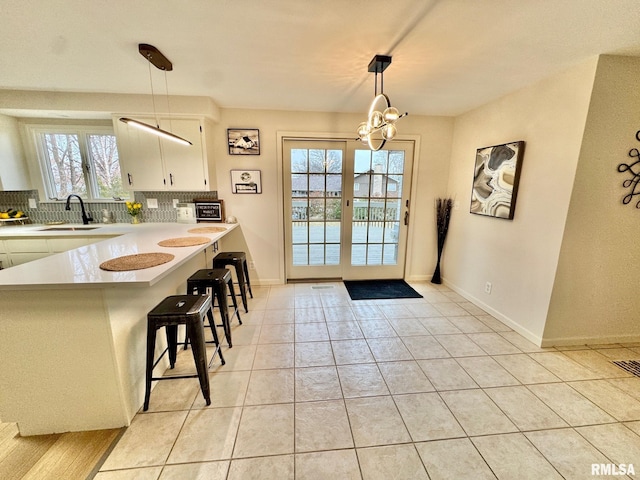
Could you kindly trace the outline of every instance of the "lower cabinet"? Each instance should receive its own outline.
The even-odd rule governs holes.
[[[25,263],[58,253],[71,250],[83,246],[98,242],[110,237],[101,236],[97,237],[75,237],[29,238],[13,238],[0,240],[0,262],[2,262],[2,268],[7,268]]]

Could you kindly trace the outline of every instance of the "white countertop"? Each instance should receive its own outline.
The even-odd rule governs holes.
[[[122,224],[101,224],[91,225],[99,228],[84,231],[81,225],[66,224],[59,227],[81,227],[77,230],[50,230],[55,226],[36,225],[14,226],[0,228],[0,238],[19,237],[29,238],[33,237],[74,236],[116,236],[95,243],[12,267],[0,271],[0,290],[17,290],[22,289],[107,287],[125,284],[132,286],[150,286],[162,279],[185,261],[191,258],[238,226],[238,224],[189,224],[167,223],[143,223],[138,225]],[[101,270],[99,266],[103,261],[126,255],[156,252],[169,253],[176,256],[172,261],[158,266],[140,270],[113,272]],[[157,243],[168,238],[199,236],[211,238],[210,243],[189,247],[161,247]],[[205,226],[218,226],[227,228],[225,232],[212,234],[188,233],[188,230]]]

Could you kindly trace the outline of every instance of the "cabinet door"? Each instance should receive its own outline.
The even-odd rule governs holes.
[[[191,146],[181,144],[167,140],[162,140],[162,152],[164,160],[164,170],[166,187],[171,190],[192,191],[209,190],[208,175],[203,148],[201,121],[197,119],[161,119],[161,128],[192,142]]]
[[[119,121],[119,115],[113,119],[117,140],[123,183],[129,190],[165,190],[159,137],[143,131]],[[140,117],[135,117],[136,120],[156,126],[154,118]]]

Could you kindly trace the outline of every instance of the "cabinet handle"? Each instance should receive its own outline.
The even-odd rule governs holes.
[[[408,225],[409,221],[409,212],[407,211],[405,211],[404,220],[404,224],[405,226]]]
[[[173,180],[173,176],[170,172],[170,185],[173,185],[174,184]]]
[[[127,173],[128,181],[129,185],[132,185],[132,177],[130,173]]]

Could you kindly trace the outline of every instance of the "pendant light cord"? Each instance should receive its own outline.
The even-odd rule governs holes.
[[[156,127],[160,128],[156,107],[154,90],[151,69],[151,62],[149,62],[149,74],[151,89],[152,98],[152,102],[154,114],[156,125]]]
[[[172,122],[172,118],[170,104],[170,97],[168,91],[167,72],[168,71],[164,70],[165,84],[165,89],[167,97],[167,107],[169,118],[170,125],[169,126],[170,130],[173,131]]]

